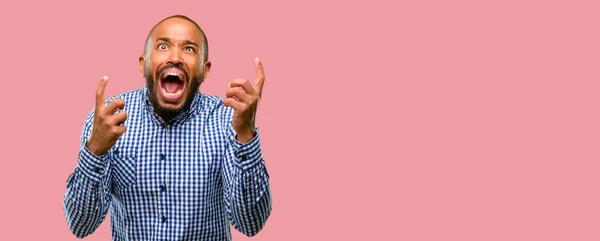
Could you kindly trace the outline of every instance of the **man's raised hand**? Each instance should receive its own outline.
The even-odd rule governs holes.
[[[233,123],[232,122],[233,127],[236,132],[238,141],[245,143],[249,142],[255,135],[255,130],[254,130],[257,108],[262,95],[262,91],[265,79],[264,72],[261,61],[256,57],[254,61],[257,75],[257,76],[254,86],[252,86],[249,80],[241,78],[232,80],[226,92],[226,97],[223,105],[231,107],[234,109]]]
[[[107,105],[103,104],[105,99],[104,94],[105,89],[108,82],[108,77],[104,76],[99,85],[96,94],[96,102],[94,112],[94,118],[91,136],[90,137],[86,145],[89,150],[97,156],[101,156],[108,152],[108,151],[116,142],[121,135],[126,131],[126,127],[122,125],[127,118],[127,113],[124,111],[114,114],[119,110],[123,110],[125,105],[124,99],[114,99]]]

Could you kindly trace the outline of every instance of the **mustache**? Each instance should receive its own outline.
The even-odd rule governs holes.
[[[187,71],[180,65],[167,64],[161,68],[157,69],[156,74],[157,79],[160,78],[160,73],[166,69],[171,68],[175,68],[179,70],[184,74],[186,81],[186,83],[189,79],[189,75]]]

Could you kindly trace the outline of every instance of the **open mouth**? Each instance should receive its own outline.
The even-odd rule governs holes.
[[[185,74],[180,70],[176,68],[170,68],[163,70],[160,76],[160,91],[161,95],[165,101],[170,102],[178,102],[181,97],[183,96],[185,88]]]

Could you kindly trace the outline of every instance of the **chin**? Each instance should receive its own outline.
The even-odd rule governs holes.
[[[157,104],[159,109],[164,112],[169,112],[173,113],[174,112],[178,112],[182,111],[189,97],[189,96],[186,92],[183,96],[182,95],[180,100],[176,102],[168,102],[164,99],[161,97],[160,93],[154,93],[154,97],[157,101]]]

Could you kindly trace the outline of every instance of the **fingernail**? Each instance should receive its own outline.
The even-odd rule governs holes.
[[[105,76],[101,79],[105,80],[108,80],[108,76]]]

